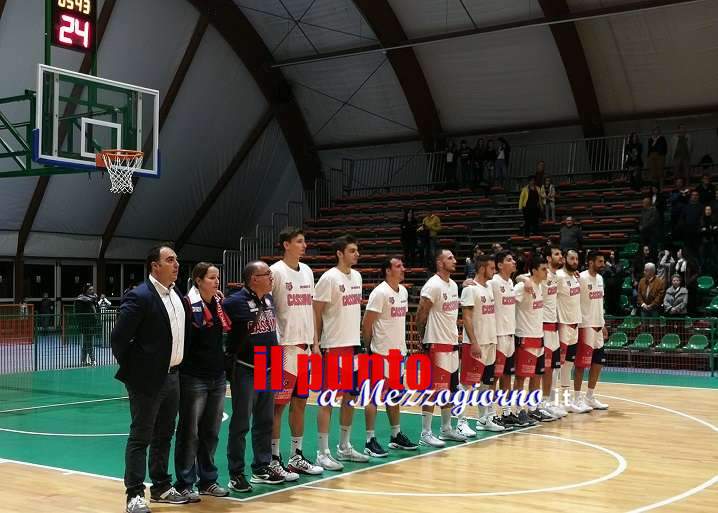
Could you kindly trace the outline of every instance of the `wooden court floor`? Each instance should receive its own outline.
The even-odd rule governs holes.
[[[655,511],[704,513],[718,511],[718,389],[619,383],[604,383],[596,390],[611,407],[607,412],[572,415],[560,421],[517,432],[486,437],[467,443],[377,462],[369,467],[355,464],[342,473],[328,473],[313,481],[300,481],[298,486],[265,487],[250,497],[237,494],[229,499],[203,498],[201,503],[183,506],[152,505],[152,511],[243,512],[283,511],[304,512],[330,511],[433,513],[450,507],[452,511],[629,512]],[[1,513],[123,512],[122,459],[127,426],[126,402],[106,370],[83,369],[23,376],[0,377],[0,482],[4,483]],[[352,442],[358,447],[364,432],[362,412],[357,412]],[[417,431],[421,417],[406,413],[401,422],[411,434]],[[305,453],[312,454],[313,420],[308,418]],[[384,437],[388,427],[381,413],[376,432]],[[224,439],[218,451],[218,464],[224,450]]]

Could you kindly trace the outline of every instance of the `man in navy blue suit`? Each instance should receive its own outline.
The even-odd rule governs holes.
[[[124,383],[128,392],[132,423],[126,447],[124,480],[127,496],[126,513],[149,513],[150,509],[144,497],[144,482],[147,465],[147,448],[149,447],[149,472],[152,483],[150,499],[154,502],[181,504],[189,502],[189,497],[179,493],[172,487],[172,479],[168,472],[169,454],[179,402],[179,388],[178,369],[183,358],[185,342],[188,338],[187,312],[180,294],[175,287],[179,266],[176,253],[170,244],[162,244],[151,249],[147,257],[148,277],[143,283],[127,293],[119,310],[118,317],[111,336],[112,351],[120,366],[116,378]]]

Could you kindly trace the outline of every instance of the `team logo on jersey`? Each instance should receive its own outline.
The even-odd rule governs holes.
[[[502,286],[500,288],[501,293],[505,293],[505,288],[506,287]]]
[[[571,282],[572,281],[568,280],[566,282],[569,287],[571,286]]]
[[[346,290],[344,285],[343,284],[339,286],[339,288],[340,292],[344,293],[345,291]]]
[[[393,305],[395,303],[395,299],[392,297],[389,298],[389,303]]]
[[[445,293],[442,294],[443,296],[444,301],[446,301],[448,298],[447,294]]]
[[[481,302],[484,303],[486,302],[486,298],[483,296],[481,296]]]
[[[592,290],[592,284],[588,284],[588,289],[591,290]]]
[[[287,290],[290,291],[293,289],[293,284],[290,282],[286,282],[285,285]]]

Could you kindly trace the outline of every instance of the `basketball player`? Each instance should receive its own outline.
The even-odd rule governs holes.
[[[294,227],[287,227],[279,233],[279,239],[284,251],[283,259],[277,262],[270,267],[274,279],[272,294],[275,304],[278,340],[283,352],[283,390],[275,394],[272,446],[272,462],[283,467],[280,449],[281,419],[285,408],[289,402],[289,425],[291,433],[291,445],[290,456],[285,473],[290,479],[284,478],[287,482],[299,474],[317,475],[323,473],[323,468],[312,464],[304,457],[302,450],[305,412],[307,396],[298,394],[296,388],[298,361],[299,354],[309,354],[314,335],[314,321],[312,303],[314,292],[314,280],[312,271],[306,264],[300,263],[307,247],[303,231]]]
[[[603,278],[600,273],[605,265],[605,257],[599,252],[591,252],[588,257],[588,269],[580,273],[581,292],[580,297],[582,321],[579,325],[578,347],[576,353],[574,383],[574,398],[579,407],[585,407],[589,409],[604,410],[609,406],[595,399],[594,392],[602,367],[605,362],[604,341],[607,336],[607,331],[604,318],[604,285]],[[584,369],[589,369],[588,391],[585,398],[581,393]]]
[[[495,254],[496,273],[488,282],[495,300],[495,311],[497,342],[497,351],[494,371],[495,379],[499,380],[499,388],[508,395],[511,389],[511,377],[514,373],[515,335],[516,329],[514,284],[511,277],[516,270],[516,262],[510,251],[502,250]],[[512,413],[510,406],[507,402],[502,408],[501,424],[508,429],[518,427],[519,423],[518,417]]]
[[[361,275],[351,268],[358,262],[359,254],[357,242],[351,235],[344,235],[334,240],[332,245],[337,259],[337,265],[324,273],[316,284],[313,306],[314,312],[315,334],[312,351],[317,354],[324,349],[325,388],[326,378],[327,356],[349,356],[353,362],[356,350],[360,344],[362,285]],[[342,402],[340,416],[340,442],[337,448],[337,458],[344,461],[361,462],[369,462],[369,457],[355,450],[350,443],[351,428],[353,417],[353,404],[349,401],[359,393],[354,386],[348,393],[342,394]],[[328,436],[332,410],[330,406],[320,406],[317,419],[318,429],[318,448],[316,464],[327,470],[341,471],[344,465],[332,457],[328,444]]]
[[[547,276],[547,262],[538,255],[534,255],[530,261],[530,281],[532,292],[527,289],[526,284],[523,280],[514,287],[516,303],[516,362],[514,386],[514,390],[521,392],[524,388],[526,378],[529,378],[529,393],[540,390],[541,378],[544,372],[543,314],[544,308],[542,285]],[[532,420],[540,422],[549,422],[557,419],[543,408],[537,405],[532,408],[521,408],[518,415],[519,423],[523,426],[530,425]]]
[[[448,389],[453,393],[457,389],[459,364],[458,351],[458,329],[457,325],[459,304],[458,287],[449,275],[456,270],[456,259],[451,251],[443,249],[437,252],[435,258],[436,274],[429,279],[421,290],[421,296],[416,319],[418,333],[422,336],[423,344],[427,346],[432,364],[431,374],[432,388],[435,392]],[[422,406],[422,432],[419,444],[434,447],[445,447],[445,440],[463,442],[467,438],[451,428],[451,404],[441,408],[441,428],[439,438],[435,437],[431,428],[434,406],[426,406]]]
[[[408,308],[408,291],[401,283],[404,279],[405,268],[401,258],[395,257],[387,260],[382,264],[383,282],[373,289],[369,297],[362,326],[363,344],[370,349],[372,354],[387,357],[390,350],[399,350],[404,357],[407,353],[405,327]],[[419,448],[400,430],[400,405],[385,406],[391,428],[390,448],[413,451]],[[365,407],[367,438],[364,453],[376,457],[386,457],[387,453],[378,442],[375,435],[375,423],[377,412],[377,404],[371,403]],[[388,360],[384,359],[384,363],[378,376],[372,376],[372,386],[381,379],[388,379]],[[389,385],[386,380],[384,390]]]
[[[479,389],[481,394],[490,389],[494,383],[494,371],[496,356],[496,334],[495,303],[493,294],[487,283],[495,274],[495,262],[490,255],[480,255],[475,260],[476,272],[473,285],[464,288],[461,297],[464,330],[461,357],[460,385],[470,390],[480,383]],[[494,416],[493,407],[479,404],[479,418],[476,424],[476,429],[499,432],[505,430],[499,419]],[[460,415],[456,431],[467,436],[461,429],[461,424],[467,421]]]
[[[578,253],[573,250],[568,250],[564,258],[564,267],[557,271],[558,288],[557,295],[557,310],[559,323],[560,363],[561,397],[554,398],[557,403],[563,402],[562,406],[568,413],[585,413],[589,410],[584,407],[580,407],[574,403],[573,399],[568,397],[571,371],[575,359],[578,336],[578,326],[581,321],[581,286],[577,275],[578,263]]]

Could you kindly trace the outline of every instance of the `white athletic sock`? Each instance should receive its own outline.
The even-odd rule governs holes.
[[[479,404],[478,407],[480,417],[483,418],[488,416],[492,406],[484,406],[481,404]],[[479,396],[480,398],[485,391],[489,390],[489,386],[482,383],[479,388]]]
[[[347,449],[350,445],[351,426],[340,426],[340,443],[339,445],[341,449]]]
[[[392,437],[396,437],[400,432],[400,425],[395,425],[397,426],[391,426],[391,435]]]
[[[441,408],[441,431],[451,431],[451,408]]]
[[[280,439],[272,439],[271,442],[271,446],[272,456],[280,457]]]
[[[511,408],[510,404],[506,404],[502,406],[502,410],[503,416],[508,416],[511,412]]]
[[[571,382],[571,371],[574,365],[573,362],[567,361],[562,365],[561,369],[561,387],[569,387]]]
[[[328,443],[329,437],[328,433],[318,433],[318,442],[319,452],[323,454],[325,452],[330,449]]]
[[[576,401],[580,398],[581,394],[580,389],[579,391],[575,390],[573,392],[573,396],[572,396],[574,401]]]
[[[303,437],[301,436],[299,437],[291,437],[291,456],[295,455],[297,451],[302,451]]]
[[[432,433],[432,426],[433,412],[422,411],[422,435],[426,433]]]
[[[552,384],[552,394],[550,400],[552,402],[555,404],[561,404],[561,399],[559,396],[561,373],[560,369],[553,369]]]
[[[594,394],[594,389],[588,388],[586,396],[588,398],[593,398]]]
[[[367,430],[366,433],[366,441],[368,442],[373,438],[375,437],[375,431],[373,430]]]

